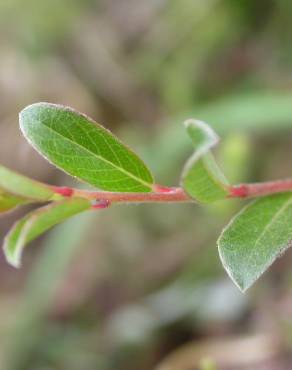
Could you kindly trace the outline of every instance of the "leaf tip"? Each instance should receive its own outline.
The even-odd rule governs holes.
[[[220,138],[217,134],[209,124],[203,121],[196,119],[191,118],[184,121],[183,124],[190,135],[193,129],[196,129],[200,131],[205,134],[205,135],[208,139],[209,142],[210,140],[209,146],[212,147],[219,143]]]
[[[13,267],[17,269],[19,269],[21,266],[21,250],[19,249],[15,249],[12,251],[10,250],[9,245],[9,239],[7,238],[4,239],[3,249],[4,255],[7,262]]]
[[[25,124],[29,122],[27,121],[26,120],[27,116],[31,118],[31,114],[36,114],[40,109],[53,108],[57,109],[64,108],[62,105],[46,102],[37,102],[24,107],[19,113],[19,121],[20,127],[24,135],[25,135]]]
[[[220,242],[221,237],[220,237],[217,243],[217,244],[220,260],[225,270],[229,277],[239,290],[244,294],[250,288],[253,283],[245,281],[244,279],[233,271],[226,260],[224,252]]]
[[[40,106],[41,105],[48,104],[50,103],[38,102],[36,103],[34,103],[24,107],[19,113],[19,117],[20,121],[22,121],[25,114],[26,112],[31,110],[35,108]]]

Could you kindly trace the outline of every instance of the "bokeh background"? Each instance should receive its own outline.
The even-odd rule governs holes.
[[[231,183],[291,177],[292,130],[292,2],[288,0],[98,0],[25,0],[0,0],[0,163],[28,176],[53,184],[73,185],[73,180],[50,165],[31,148],[18,131],[18,113],[24,106],[41,100],[69,105],[91,116],[114,132],[141,155],[153,171],[159,184],[176,185],[184,162],[193,149],[181,124],[185,118],[194,117],[208,121],[223,138],[216,154]],[[290,370],[292,358],[292,253],[288,251],[244,296],[227,277],[220,263],[216,243],[220,230],[245,202],[231,201],[204,207],[189,205],[156,205],[122,206],[78,216],[41,237],[27,249],[21,270],[10,268],[0,254],[0,367],[4,370],[242,370]],[[0,235],[2,240],[14,221],[28,211],[29,207],[0,217]]]

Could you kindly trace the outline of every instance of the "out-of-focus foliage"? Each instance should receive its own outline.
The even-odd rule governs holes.
[[[69,185],[71,180],[50,166],[31,150],[19,133],[17,113],[25,106],[39,100],[68,105],[88,114],[106,126],[112,128],[147,161],[159,183],[178,184],[180,169],[193,148],[180,122],[191,117],[208,121],[223,138],[216,155],[226,163],[225,172],[232,182],[253,181],[291,176],[292,120],[291,62],[292,4],[289,0],[180,0],[153,0],[149,1],[121,0],[60,1],[13,0],[0,2],[0,159],[2,164],[34,178],[54,184]],[[182,353],[186,369],[214,363],[218,368],[239,369],[249,368],[287,370],[291,361],[291,252],[279,260],[253,290],[243,297],[223,273],[215,245],[220,229],[238,209],[238,201],[203,208],[186,205],[154,205],[118,207],[104,211],[99,216],[73,220],[37,243],[25,256],[25,267],[17,273],[1,261],[0,365],[7,370],[55,369],[62,370],[150,370],[164,360],[176,370],[184,370],[176,355]],[[1,219],[0,232],[2,236],[22,213],[18,210]],[[224,348],[222,357],[218,356],[218,348]],[[206,357],[197,359],[197,352]]]

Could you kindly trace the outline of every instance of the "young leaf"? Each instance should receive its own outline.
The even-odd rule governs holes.
[[[243,209],[230,223],[223,231],[218,241],[219,253],[224,266],[230,276],[239,288],[243,291],[247,290],[286,249],[291,246],[292,240],[292,193],[281,193],[256,200]]]
[[[96,187],[104,190],[122,192],[148,192],[152,190],[153,179],[151,173],[141,159],[107,130],[88,117],[68,107],[46,103],[38,103],[26,107],[20,114],[20,126],[24,135],[34,148],[40,152],[44,157],[64,171]]]
[[[185,165],[182,176],[182,185],[186,192],[193,198],[203,203],[208,203],[225,198],[228,193],[227,186],[227,181],[217,165],[210,150],[213,147],[218,143],[219,139],[215,132],[204,122],[196,120],[189,120],[185,122],[186,129],[195,147],[195,152]]]
[[[19,267],[20,265],[22,251],[25,245],[55,225],[63,221],[72,216],[88,209],[91,207],[91,203],[87,200],[79,198],[71,198],[61,201],[52,203],[29,213],[16,223],[5,238],[3,247],[6,258],[9,263],[15,267]]]
[[[53,197],[54,193],[49,187],[41,183],[14,172],[1,165],[0,166],[0,189],[5,191],[16,196],[30,200],[45,201],[49,200]]]
[[[30,202],[29,201],[23,198],[16,196],[5,191],[0,188],[0,213],[6,212],[20,205],[26,204]]]

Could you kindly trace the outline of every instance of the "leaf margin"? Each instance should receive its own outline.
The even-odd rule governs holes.
[[[210,125],[203,121],[196,119],[189,119],[183,122],[189,136],[195,148],[193,153],[185,164],[181,176],[181,185],[189,196],[201,203],[210,203],[222,199],[229,194],[228,188],[229,184],[223,173],[215,160],[211,151],[219,142],[220,138]],[[187,183],[188,177],[192,176],[191,173],[195,168],[196,164],[200,169],[200,166],[205,169],[205,173],[209,175],[210,181],[219,190],[211,195],[202,197],[198,192],[194,192]],[[202,141],[197,143],[192,138],[191,128],[200,129],[204,136]]]
[[[253,279],[246,284],[243,278],[240,280],[232,270],[232,267],[228,265],[226,258],[223,254],[223,250],[224,246],[221,244],[226,232],[228,232],[235,222],[238,222],[239,218],[247,211],[252,207],[256,205],[260,202],[271,198],[275,199],[282,196],[289,195],[288,204],[291,200],[291,206],[292,204],[292,192],[288,191],[274,194],[254,199],[247,204],[236,214],[235,214],[221,232],[217,241],[218,252],[219,254],[220,260],[224,268],[228,275],[241,292],[245,293],[248,289],[252,287],[258,279],[262,277],[265,272],[270,268],[275,261],[279,258],[292,246],[291,244],[292,238],[288,240],[286,244],[284,245],[277,246],[277,250],[274,256],[269,258],[268,262],[264,264],[264,266],[258,273],[254,274]],[[281,213],[283,209],[279,209],[281,210],[276,211],[275,214]],[[264,228],[264,229],[271,224],[270,220],[267,225]],[[259,239],[263,237],[262,233]],[[286,206],[284,204],[284,209]]]
[[[21,264],[21,259],[22,253],[26,245],[54,226],[77,214],[90,209],[91,205],[91,201],[81,198],[73,197],[50,203],[42,207],[40,207],[30,212],[20,219],[16,221],[5,237],[2,248],[6,259],[9,264],[16,268],[19,268]],[[50,211],[55,211],[57,207],[61,207],[64,205],[70,205],[70,203],[75,206],[80,205],[80,209],[74,210],[74,212],[62,217],[58,221],[57,217],[53,222],[47,224],[48,227],[43,228],[40,232],[38,230],[31,238],[29,234],[33,229],[33,228],[43,215],[47,216]]]
[[[35,108],[39,108],[51,109],[62,112],[62,113],[67,112],[71,113],[85,120],[93,126],[97,128],[107,135],[111,137],[133,157],[140,162],[140,163],[148,177],[149,183],[143,180],[138,179],[141,184],[145,187],[144,190],[138,190],[144,192],[151,192],[155,187],[154,178],[152,173],[146,164],[130,147],[125,144],[114,134],[108,129],[94,120],[94,119],[83,113],[71,107],[63,105],[46,102],[37,102],[29,105],[22,109],[19,114],[19,118],[20,128],[22,133],[31,146],[43,157],[51,164],[62,171],[84,183],[88,184],[102,190],[108,191],[112,191],[125,192],[125,190],[111,190],[91,183],[87,180],[83,179],[76,174],[71,173],[60,165],[55,163],[49,158],[47,154],[44,154],[40,148],[38,148],[31,138],[29,138],[24,128],[24,120],[23,115],[30,109]],[[129,177],[133,177],[132,173]],[[120,172],[124,172],[124,168],[123,170]]]

